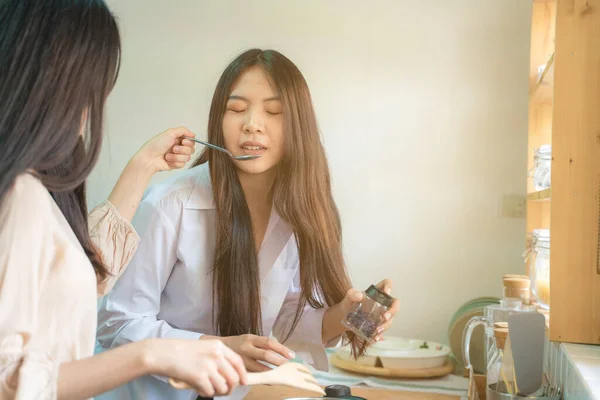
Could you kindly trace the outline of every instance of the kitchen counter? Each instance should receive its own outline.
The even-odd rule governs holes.
[[[548,359],[550,366],[549,376],[562,385],[565,400],[575,399],[578,400],[600,400],[600,346],[588,345],[582,345],[563,343],[556,343],[550,342],[548,348]]]
[[[441,394],[410,392],[403,392],[369,388],[364,388],[352,387],[352,395],[363,397],[369,400],[459,400],[461,397]],[[292,397],[310,396],[311,392],[280,386],[254,386],[244,400],[281,400]]]

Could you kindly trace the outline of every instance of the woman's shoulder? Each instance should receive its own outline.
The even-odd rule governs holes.
[[[145,194],[143,200],[143,204],[147,207],[164,211],[172,209],[180,210],[186,208],[214,208],[212,185],[210,178],[210,173],[207,163],[199,166],[175,173],[165,180],[150,187]]]
[[[31,174],[25,173],[18,176],[14,181],[11,187],[6,193],[0,204],[0,241],[4,244],[11,242],[34,241],[38,238],[48,237],[47,232],[57,232],[60,228],[53,214],[52,205],[53,201],[49,193],[41,181]]]
[[[39,217],[44,215],[51,216],[51,198],[48,191],[41,181],[36,177],[28,173],[24,173],[16,177],[11,187],[7,192],[2,200],[0,211],[0,215],[15,214],[25,217],[39,219]]]

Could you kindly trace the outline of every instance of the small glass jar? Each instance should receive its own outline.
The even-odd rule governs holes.
[[[503,278],[503,298],[509,305],[520,306],[526,306],[530,305],[530,290],[531,282],[529,277],[524,275],[505,275]]]
[[[543,145],[538,149],[534,149],[534,167],[530,171],[529,176],[533,178],[534,187],[536,191],[539,191],[550,188],[551,184],[551,162],[552,158],[551,151],[551,145]]]
[[[377,333],[377,329],[384,321],[384,315],[392,306],[394,298],[380,290],[376,286],[372,285],[363,293],[364,297],[361,302],[354,305],[342,322],[345,327],[367,341],[372,342]]]
[[[540,240],[545,247],[549,242],[549,237],[550,233],[548,229],[534,229],[531,234],[531,238],[528,242],[528,246],[526,250],[523,254],[524,261],[527,265],[527,269],[529,270],[529,276],[531,283],[532,304],[536,299],[537,295],[535,287],[536,281],[536,261],[538,253],[538,240]]]
[[[532,291],[536,298],[538,305],[544,309],[549,309],[550,303],[550,234],[548,230],[540,230],[543,232],[538,236],[534,246],[535,259],[533,265],[534,275],[534,279],[532,279]]]

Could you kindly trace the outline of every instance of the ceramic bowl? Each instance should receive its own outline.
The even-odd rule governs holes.
[[[400,369],[425,369],[441,367],[447,363],[450,352],[450,347],[438,343],[414,339],[408,339],[400,337],[393,337],[389,336],[383,341],[372,345],[367,351],[365,355],[357,360],[352,359],[349,348],[343,348],[338,351],[338,356],[343,359],[363,365],[372,366],[378,366],[379,364],[385,368]]]

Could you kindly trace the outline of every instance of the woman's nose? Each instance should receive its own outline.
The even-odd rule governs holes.
[[[250,112],[244,124],[243,131],[250,134],[259,133],[264,133],[264,119],[260,113],[256,112]]]

